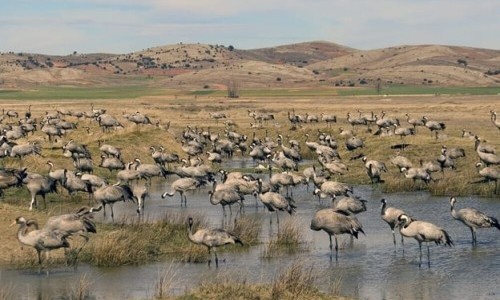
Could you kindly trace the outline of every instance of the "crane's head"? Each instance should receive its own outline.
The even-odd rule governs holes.
[[[398,224],[399,222],[398,226],[400,227],[403,226],[407,226],[410,222],[411,224],[411,219],[408,215],[404,214],[401,214],[398,218]]]
[[[449,201],[450,201],[451,206],[455,206],[454,205],[456,202],[457,201],[455,197],[451,197]]]

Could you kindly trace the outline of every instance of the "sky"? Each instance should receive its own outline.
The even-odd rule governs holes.
[[[358,49],[367,50],[403,45],[433,44],[467,46],[500,50],[500,0],[262,0],[0,0],[0,53],[9,51],[61,55],[73,53],[127,53],[157,46],[184,43],[197,43],[232,46],[238,49],[255,49],[311,41],[327,41]]]

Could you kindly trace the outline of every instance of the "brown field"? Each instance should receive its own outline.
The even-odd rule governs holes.
[[[0,162],[5,167],[27,167],[29,171],[44,174],[49,170],[45,162],[50,159],[55,163],[55,167],[73,169],[71,160],[62,156],[61,146],[70,139],[87,145],[93,154],[95,175],[110,176],[109,172],[98,167],[99,160],[98,139],[121,148],[125,162],[140,157],[144,163],[153,163],[149,150],[150,146],[164,145],[168,152],[174,152],[184,157],[179,140],[182,131],[189,125],[200,130],[209,127],[214,132],[224,133],[224,125],[209,118],[209,112],[222,111],[237,124],[235,131],[245,134],[251,139],[252,135],[275,138],[278,134],[301,141],[302,155],[307,158],[314,158],[304,144],[305,134],[309,133],[312,141],[316,138],[318,131],[330,133],[338,139],[340,155],[349,166],[349,173],[336,180],[357,184],[370,184],[360,160],[349,161],[350,157],[360,152],[348,153],[344,145],[344,139],[339,136],[339,127],[350,128],[345,116],[349,112],[357,116],[359,110],[366,114],[372,111],[377,114],[384,110],[388,116],[399,118],[402,126],[406,126],[405,112],[414,117],[427,116],[431,119],[446,122],[447,129],[437,139],[425,128],[418,128],[418,135],[407,137],[406,142],[411,145],[403,153],[415,163],[420,159],[433,160],[438,156],[442,145],[464,148],[467,156],[457,161],[457,170],[434,175],[436,181],[428,186],[411,184],[411,180],[405,178],[389,163],[389,159],[395,152],[389,145],[401,143],[400,138],[394,136],[384,137],[374,136],[363,128],[357,130],[357,135],[365,139],[366,147],[360,151],[370,158],[385,161],[390,171],[382,176],[385,182],[379,186],[386,191],[397,191],[423,189],[442,195],[465,195],[476,194],[489,197],[494,196],[493,185],[472,183],[480,179],[474,166],[478,159],[472,140],[461,137],[462,129],[473,132],[500,150],[499,130],[491,123],[489,111],[500,109],[500,96],[443,96],[357,97],[247,98],[233,99],[198,96],[157,96],[134,99],[93,100],[94,108],[105,108],[108,113],[118,118],[126,128],[103,134],[95,121],[81,120],[71,117],[65,119],[78,123],[79,128],[51,146],[41,131],[27,137],[28,141],[41,141],[45,158],[31,156],[21,161],[9,157]],[[15,263],[20,255],[27,251],[34,256],[34,251],[25,247],[21,253],[16,238],[17,226],[8,226],[19,215],[36,218],[42,223],[50,215],[68,211],[81,204],[86,204],[85,196],[71,198],[61,204],[48,203],[47,211],[28,212],[29,196],[25,188],[6,190],[4,199],[0,200],[0,227],[4,230],[0,251],[0,264]],[[52,112],[62,107],[72,111],[90,111],[90,102],[73,100],[63,101],[2,101],[1,108],[16,110],[22,116],[30,104],[33,116],[40,120],[46,112]],[[306,125],[292,132],[286,114],[294,108],[296,114],[337,114],[338,122],[329,129],[324,123]],[[171,128],[166,132],[151,125],[136,126],[122,118],[122,114],[137,111],[146,114],[153,122],[160,120],[162,124],[171,121]],[[252,129],[249,125],[253,121],[248,115],[248,110],[273,113],[276,119],[262,128]],[[83,127],[90,127],[89,132]],[[10,122],[5,118],[4,123]],[[16,142],[23,143],[23,139]]]

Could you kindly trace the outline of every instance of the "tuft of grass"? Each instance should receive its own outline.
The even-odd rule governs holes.
[[[14,293],[14,287],[13,285],[9,283],[10,284],[2,284],[0,287],[0,300],[6,300],[13,299],[15,298]]]
[[[286,254],[292,254],[301,251],[307,250],[307,246],[303,239],[301,228],[299,223],[296,219],[290,218],[286,218],[280,226],[276,237],[268,241],[265,245],[261,255],[262,258],[270,258],[280,256]]]
[[[174,253],[188,243],[185,233],[185,227],[175,224],[171,224],[163,220],[151,223],[138,223],[130,224],[124,223],[112,225],[104,225],[97,230],[104,233],[93,237],[81,254],[80,260],[98,266],[115,266],[133,264],[138,264],[158,260],[167,253]]]
[[[232,226],[229,227],[228,230],[230,232],[241,239],[246,246],[250,246],[255,245],[259,243],[259,233],[261,232],[262,224],[261,220],[255,216],[242,216],[235,220]]]
[[[93,281],[89,278],[91,277],[87,273],[83,273],[73,284],[70,285],[69,290],[69,296],[68,298],[72,300],[80,300],[91,299],[92,297],[91,293],[92,289]]]
[[[158,274],[154,286],[154,299],[164,299],[170,297],[170,293],[175,281],[176,274],[176,270],[174,270],[173,264],[171,263],[162,268],[163,269],[158,268]]]
[[[274,280],[271,293],[273,299],[277,299],[292,298],[298,295],[302,296],[299,298],[315,295],[319,292],[315,287],[316,275],[315,275],[313,266],[306,266],[302,263],[298,262],[294,262],[287,268],[280,273]]]
[[[343,299],[335,294],[321,292],[317,287],[316,283],[318,276],[314,270],[314,266],[308,266],[301,262],[294,262],[287,267],[279,271],[279,272],[272,281],[266,284],[255,284],[249,283],[247,279],[239,274],[234,274],[230,272],[224,273],[218,273],[216,277],[207,281],[201,283],[200,286],[182,296],[177,299],[261,299],[265,300],[270,299]]]

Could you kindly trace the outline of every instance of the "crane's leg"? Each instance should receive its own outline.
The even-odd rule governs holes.
[[[472,244],[475,245],[475,243],[476,245],[475,234],[474,230],[471,226],[470,229],[472,237]]]
[[[396,252],[396,242],[395,233],[394,229],[392,229],[393,241],[394,247]]]
[[[37,250],[38,260],[39,265],[43,264],[42,263],[41,255],[41,251],[39,250]]]
[[[114,215],[113,206],[114,205],[110,204],[111,214],[113,224],[114,222]]]
[[[210,268],[211,262],[211,248],[210,247],[206,247],[208,248],[208,255],[209,253],[208,258],[208,265]]]
[[[181,204],[181,209],[183,205],[183,192],[179,192],[180,196]]]
[[[330,261],[332,260],[333,250],[332,236],[333,235],[329,234],[329,239],[330,243],[329,247],[330,249]]]
[[[401,236],[401,244],[403,255],[404,257],[404,238],[402,234]]]
[[[215,247],[214,250],[215,258],[216,268],[218,268],[218,258],[217,253]]]
[[[44,209],[48,208],[47,207],[46,204],[46,201],[45,194],[42,194],[42,196],[44,204]]]
[[[37,207],[36,200],[36,194],[34,197],[32,194],[32,197],[29,209],[31,211],[33,208],[33,206]]]
[[[335,248],[336,254],[335,252],[336,256],[336,262],[338,262],[338,242],[336,234],[334,237],[335,239]]]
[[[419,243],[420,256],[419,263],[419,268],[421,268],[422,260],[422,244],[420,241]]]
[[[427,249],[428,263],[428,268],[430,268],[430,263],[431,265],[430,260],[430,248],[428,243],[427,245]]]

